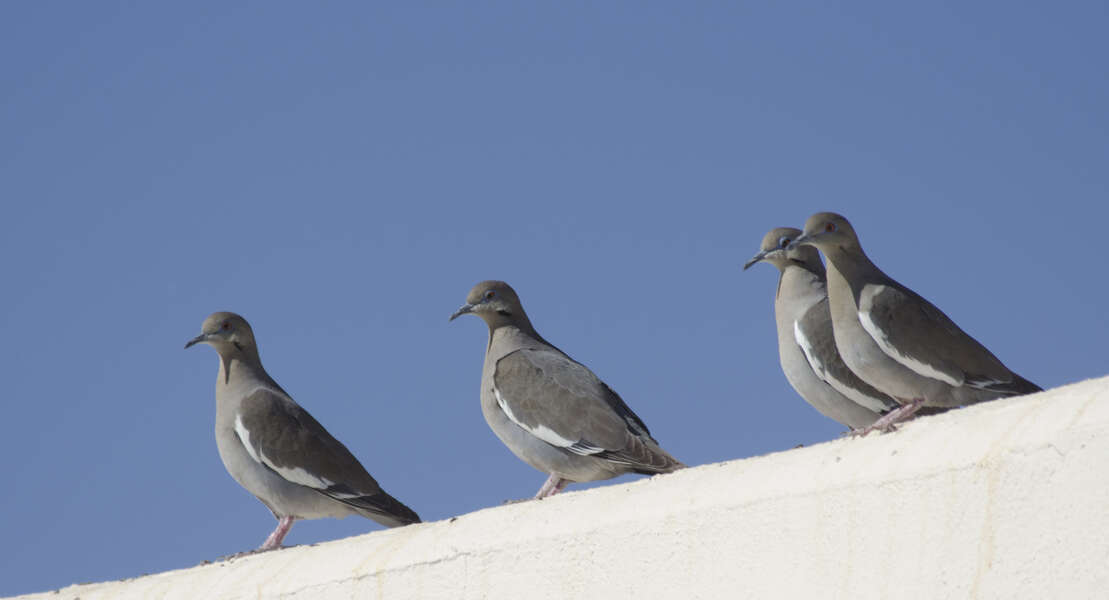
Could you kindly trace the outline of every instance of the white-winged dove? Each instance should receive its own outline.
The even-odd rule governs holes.
[[[419,522],[417,514],[385,492],[347,448],[330,434],[304,409],[295,402],[263,369],[251,327],[241,316],[227,312],[216,312],[204,320],[201,334],[188,342],[186,348],[199,343],[209,344],[218,352],[220,360],[216,389],[217,405],[215,431],[219,454],[227,470],[236,481],[268,507],[278,520],[278,525],[258,550],[263,551],[279,547],[295,519],[342,518],[355,513],[392,528]]]
[[[744,265],[744,270],[760,262],[770,263],[779,269],[780,275],[774,304],[780,363],[787,380],[800,396],[822,414],[856,431],[860,431],[878,420],[882,415],[898,408],[898,402],[859,379],[844,363],[835,346],[825,281],[825,269],[815,247],[788,247],[803,232],[794,228],[775,228],[764,236],[758,253]]]
[[[667,473],[685,466],[661,448],[641,420],[618,395],[587,368],[544,340],[532,326],[515,291],[506,283],[499,281],[482,281],[471,290],[464,305],[449,318],[471,313],[481,317],[489,327],[490,337],[485,356],[480,395],[483,414],[492,430],[511,451],[528,464],[550,476],[535,497],[554,495],[570,482],[582,482],[606,479],[630,472],[645,474]]]
[[[863,251],[853,227],[843,216],[833,213],[817,213],[807,220],[802,236],[792,243],[797,246],[816,246],[827,258],[827,283],[836,346],[848,367],[867,383],[897,399],[903,406],[877,421],[871,428],[883,429],[914,414],[922,406],[950,408],[1004,397],[1042,391],[1039,387],[1010,370],[981,344],[963,331],[941,311],[919,295],[892,279],[875,266]]]

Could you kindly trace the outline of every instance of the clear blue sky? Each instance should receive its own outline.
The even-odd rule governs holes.
[[[642,416],[665,448],[690,465],[754,456],[833,439],[843,430],[796,398],[778,367],[772,311],[776,274],[770,266],[740,271],[769,227],[800,224],[818,209],[842,212],[853,221],[869,254],[888,273],[929,298],[1015,370],[1046,388],[1107,374],[1105,235],[1109,194],[1109,10],[1104,2],[1066,3],[711,3],[396,3],[220,3],[8,2],[0,5],[0,205],[4,403],[1,596],[184,567],[259,545],[275,523],[267,510],[225,474],[213,438],[216,355],[210,348],[181,349],[210,311],[234,310],[253,323],[268,372],[357,455],[385,488],[432,521],[534,494],[544,477],[512,456],[485,426],[477,401],[486,328],[476,317],[446,322],[476,281],[494,277],[514,284],[540,333],[601,375]],[[286,542],[298,545],[376,530],[369,520],[298,522]]]

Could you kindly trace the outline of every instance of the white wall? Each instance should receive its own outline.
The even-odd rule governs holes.
[[[913,422],[894,434],[847,439],[771,455],[692,468],[678,473],[476,512],[450,520],[376,532],[312,547],[300,547],[126,581],[75,586],[26,598],[61,600],[193,598],[385,598],[389,599],[552,598],[1109,598],[1109,376],[1026,397],[999,401]]]

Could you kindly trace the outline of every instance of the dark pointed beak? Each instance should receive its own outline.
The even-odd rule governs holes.
[[[743,271],[748,269],[755,264],[762,261],[766,257],[767,253],[766,251],[762,251],[754,256],[743,265]]]
[[[202,334],[190,340],[185,344],[184,348],[187,349],[192,346],[198,343],[206,342],[210,337],[210,335],[206,333],[202,333]]]
[[[788,249],[792,250],[805,245],[811,245],[812,241],[819,235],[817,234],[811,234],[805,233],[795,239],[789,244]]]
[[[474,308],[473,304],[468,303],[463,305],[450,316],[449,321],[452,321],[456,318],[462,315],[467,314],[472,312]]]

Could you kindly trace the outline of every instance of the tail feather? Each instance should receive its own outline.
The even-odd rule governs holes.
[[[340,500],[357,509],[360,514],[388,527],[397,527],[421,522],[420,517],[411,509],[385,492],[383,491],[376,494]]]
[[[1041,387],[1014,373],[1012,380],[1003,382],[990,380],[979,380],[969,379],[965,382],[973,387],[1007,396],[1024,395],[1044,391]]]
[[[606,451],[593,455],[617,464],[626,465],[632,472],[649,475],[672,472],[686,467],[686,465],[679,461],[654,442],[653,438],[646,438],[628,433],[629,444],[623,449],[618,451]]]

